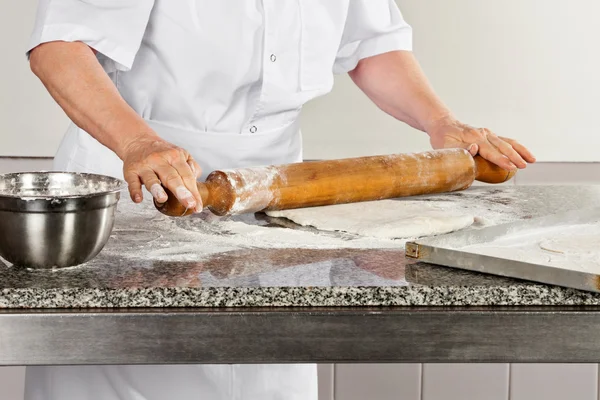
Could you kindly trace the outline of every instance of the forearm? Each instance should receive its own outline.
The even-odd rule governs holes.
[[[382,110],[397,119],[425,132],[430,132],[439,121],[452,117],[451,112],[434,92],[413,54],[407,51],[394,51],[361,60],[358,65],[349,75],[361,90]]]
[[[104,145],[112,150],[121,158],[127,146],[138,138],[156,135],[145,122],[124,100],[98,61],[94,53],[86,44],[79,42],[51,42],[40,45],[31,51],[30,58],[31,70],[40,79],[51,95],[75,124],[87,132]]]

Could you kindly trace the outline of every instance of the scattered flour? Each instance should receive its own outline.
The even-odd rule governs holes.
[[[512,232],[491,242],[466,246],[458,249],[472,253],[518,261],[580,271],[600,274],[600,220],[594,223],[574,225],[556,226],[545,228],[534,228],[517,232]]]
[[[118,206],[115,229],[112,238],[99,257],[110,256],[149,260],[189,261],[202,260],[230,251],[253,249],[339,249],[347,248],[362,249],[404,249],[406,241],[417,238],[392,239],[364,236],[339,232],[318,231],[312,228],[284,228],[291,223],[281,218],[256,217],[252,214],[238,215],[231,217],[219,217],[207,212],[186,217],[170,218],[158,213],[148,198],[141,205],[136,205],[124,197]],[[475,216],[489,224],[509,222],[519,219],[519,215],[511,205],[490,203],[490,196],[479,191],[479,194],[457,194],[429,196],[411,199],[410,203],[421,204],[424,209],[452,206],[455,213],[465,215]],[[468,229],[477,229],[481,227],[477,222]],[[127,240],[120,240],[127,236]]]
[[[600,233],[594,234],[578,234],[573,236],[561,237],[547,240],[540,243],[541,249],[556,253],[563,254],[585,256],[590,256],[592,257],[600,253]]]
[[[251,249],[303,248],[314,249],[363,248],[391,248],[402,249],[405,242],[361,237],[357,236],[349,237],[264,225],[256,225],[261,221],[246,222],[223,217],[217,217],[207,212],[179,218],[169,218],[157,213],[147,201],[137,207],[127,200],[119,205],[115,229],[109,242],[101,254],[103,257],[112,255],[125,258],[161,261],[201,261],[227,252]],[[131,238],[140,235],[140,226],[145,230],[156,232],[156,237],[150,237],[146,234],[147,240],[134,242],[133,248]],[[126,250],[118,244],[127,237],[123,242],[129,246]]]

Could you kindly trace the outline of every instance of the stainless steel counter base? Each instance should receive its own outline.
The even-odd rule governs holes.
[[[600,362],[600,307],[518,307],[448,308],[434,307],[416,308],[397,308],[169,309],[105,310],[28,310],[0,311],[0,365],[134,364],[340,362],[350,363],[425,362]]]

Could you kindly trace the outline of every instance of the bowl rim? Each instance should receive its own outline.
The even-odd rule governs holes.
[[[4,173],[0,173],[0,179],[10,176],[30,174],[44,174],[48,175],[53,174],[57,174],[78,175],[86,177],[99,177],[111,180],[115,182],[115,188],[111,190],[105,190],[87,194],[71,195],[31,195],[25,196],[17,194],[12,194],[0,193],[0,198],[36,200],[72,199],[78,199],[96,197],[120,192],[126,189],[128,185],[124,180],[117,178],[111,176],[93,173],[83,172],[62,171],[50,170],[47,171],[44,170],[40,171],[24,171]]]

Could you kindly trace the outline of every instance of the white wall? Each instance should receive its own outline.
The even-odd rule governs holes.
[[[600,25],[596,20],[600,12],[600,2],[588,0],[508,0],[495,2],[475,0],[397,0],[405,16],[415,29],[415,51],[435,87],[460,118],[471,124],[484,125],[504,135],[518,138],[531,147],[541,161],[600,161],[596,111],[600,106],[600,52],[596,43],[600,35]],[[52,156],[67,123],[65,118],[27,67],[23,54],[33,19],[36,1],[32,0],[11,1],[5,0],[0,18],[0,48],[3,63],[0,67],[0,112],[1,130],[0,155]],[[389,118],[371,105],[346,77],[339,77],[334,93],[307,106],[303,121],[307,158],[329,158],[381,153],[424,150],[428,148],[427,137]]]
[[[31,72],[24,54],[34,20],[37,0],[0,0],[2,7],[0,13],[0,52],[1,56],[0,69],[0,156],[53,156],[60,139],[68,124],[67,119],[39,81]]]
[[[532,149],[540,161],[600,161],[600,135],[596,116],[600,107],[600,53],[598,49],[600,2],[585,0],[516,0],[494,1],[468,0],[398,0],[401,10],[415,31],[415,52],[436,90],[458,116],[468,124],[485,126],[503,135],[518,138]],[[334,93],[309,105],[304,123],[308,157],[312,158],[354,156],[367,153],[383,153],[422,150],[429,144],[425,137],[385,116],[367,102],[347,77],[340,77]]]

